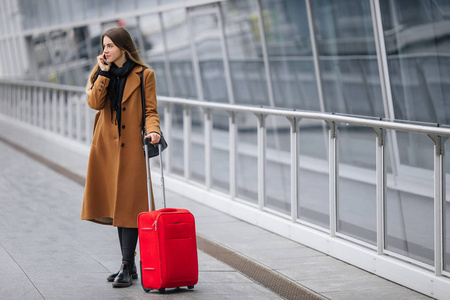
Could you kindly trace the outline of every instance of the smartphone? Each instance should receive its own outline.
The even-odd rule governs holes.
[[[104,61],[104,65],[108,65],[107,59],[105,55],[103,55]]]

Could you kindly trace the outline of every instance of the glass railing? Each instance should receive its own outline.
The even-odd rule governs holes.
[[[366,117],[207,102],[159,96],[158,101],[163,131],[170,146],[166,152],[165,167],[168,176],[194,185],[208,192],[221,194],[227,200],[270,215],[284,222],[305,226],[321,235],[342,239],[380,256],[385,255],[410,263],[440,275],[449,276],[450,266],[450,206],[446,191],[448,187],[446,172],[450,163],[445,155],[446,140],[450,133],[450,128],[433,124],[396,122]],[[43,83],[2,81],[0,83],[0,114],[88,145],[91,141],[95,111],[88,108],[84,88]],[[418,144],[424,145],[417,151],[408,147]]]

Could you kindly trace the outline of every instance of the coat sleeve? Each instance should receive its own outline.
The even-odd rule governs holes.
[[[145,79],[144,77],[145,97],[145,126],[147,135],[152,132],[156,132],[161,134],[160,126],[160,122],[159,115],[157,111],[156,85],[154,71],[147,69],[144,73]]]
[[[91,81],[90,87],[87,87],[87,103],[92,109],[99,110],[103,109],[105,107],[107,90],[110,80],[109,78],[101,74],[98,77],[94,82],[93,76],[90,77]]]

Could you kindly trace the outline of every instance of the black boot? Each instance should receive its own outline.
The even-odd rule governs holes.
[[[127,287],[131,286],[132,282],[132,277],[131,273],[133,268],[134,262],[128,261],[122,261],[122,264],[118,274],[115,278],[113,283],[112,284],[113,287]]]
[[[135,263],[133,263],[133,267],[131,271],[131,275],[132,279],[137,279],[138,277],[137,271]],[[120,271],[120,270],[115,273],[113,273],[107,277],[107,281],[109,282],[113,282],[115,278],[116,278]]]

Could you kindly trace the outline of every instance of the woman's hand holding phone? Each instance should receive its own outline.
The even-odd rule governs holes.
[[[105,55],[103,53],[98,56],[97,57],[97,61],[99,66],[102,71],[104,71],[108,72],[110,68],[110,66],[107,61]]]

